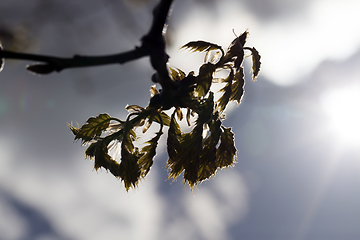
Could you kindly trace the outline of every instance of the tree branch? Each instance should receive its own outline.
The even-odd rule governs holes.
[[[164,78],[167,73],[166,64],[169,58],[165,51],[165,42],[163,36],[163,29],[166,23],[173,0],[161,0],[154,10],[152,15],[154,15],[152,24],[148,34],[141,39],[142,45],[134,49],[126,52],[111,55],[99,56],[85,56],[75,55],[71,58],[66,58],[24,53],[17,53],[0,48],[0,58],[9,59],[28,60],[42,62],[42,63],[33,65],[27,68],[31,71],[40,74],[46,74],[54,71],[58,72],[68,68],[82,67],[86,67],[116,63],[121,64],[147,56],[150,56],[151,63],[155,70]],[[166,86],[164,79],[159,83]]]

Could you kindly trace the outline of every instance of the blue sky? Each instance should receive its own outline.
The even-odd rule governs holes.
[[[189,41],[202,40],[216,43],[226,48],[235,36],[247,29],[250,33],[247,45],[256,47],[262,56],[262,70],[256,83],[247,78],[245,95],[241,105],[228,111],[225,125],[233,127],[238,153],[236,167],[223,170],[192,192],[179,179],[172,183],[168,180],[165,168],[166,156],[164,136],[150,173],[137,189],[126,192],[121,182],[104,170],[93,171],[93,162],[84,158],[84,149],[79,142],[75,143],[66,122],[84,123],[88,117],[105,112],[120,118],[126,118],[125,105],[130,104],[147,105],[150,96],[151,76],[153,72],[147,58],[121,66],[109,66],[70,70],[41,77],[29,74],[24,68],[27,62],[7,61],[0,78],[0,239],[20,240],[27,239],[67,239],[71,240],[114,239],[215,239],[272,239],[281,240],[342,239],[359,239],[360,201],[360,163],[358,118],[360,75],[360,33],[357,29],[360,18],[358,0],[324,0],[302,1],[279,0],[235,1],[198,1],[184,0],[175,2],[169,26],[169,47],[170,63],[186,71],[197,70],[203,60],[203,55],[177,50]],[[139,44],[139,38],[147,32],[151,19],[151,10],[156,1],[134,6],[126,1],[78,0],[66,5],[61,1],[19,1],[3,4],[0,8],[4,28],[17,29],[28,40],[27,52],[57,55],[66,57],[75,54],[104,54],[125,51]],[[245,73],[250,72],[250,59],[246,59]],[[0,37],[5,49],[9,43]]]

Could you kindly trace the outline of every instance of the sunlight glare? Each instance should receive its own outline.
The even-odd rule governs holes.
[[[320,99],[321,104],[324,111],[327,115],[329,119],[329,127],[334,133],[339,141],[343,144],[350,146],[360,146],[360,113],[359,109],[360,105],[360,86],[349,86],[345,88],[335,89],[329,90],[322,95]]]

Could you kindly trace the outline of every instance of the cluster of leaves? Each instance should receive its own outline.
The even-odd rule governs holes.
[[[242,65],[245,56],[244,51],[249,50],[252,56],[252,70],[253,80],[255,80],[260,70],[260,55],[255,48],[244,47],[249,32],[245,31],[231,43],[226,52],[218,45],[202,41],[190,42],[182,47],[194,52],[206,52],[205,62],[200,68],[197,77],[192,72],[187,75],[179,69],[169,68],[169,74],[175,86],[158,92],[155,87],[151,87],[152,96],[149,105],[145,108],[135,105],[125,107],[130,113],[125,121],[111,117],[107,114],[101,114],[96,117],[90,117],[83,126],[79,127],[70,126],[76,140],[80,139],[83,144],[90,144],[85,152],[86,156],[95,160],[95,169],[104,168],[123,181],[126,189],[137,186],[139,181],[147,175],[153,163],[158,143],[163,131],[164,126],[168,126],[167,150],[169,158],[166,165],[169,171],[169,178],[174,180],[183,172],[184,181],[190,185],[191,189],[198,184],[214,175],[217,170],[234,165],[237,151],[234,142],[234,135],[230,128],[226,128],[222,124],[225,109],[229,102],[234,101],[240,104],[244,91],[244,73]],[[141,150],[133,145],[137,138],[135,129],[142,126],[145,133],[153,122],[159,123],[160,128]],[[183,133],[178,123],[183,119],[182,109],[187,110],[186,121],[191,126],[191,118],[195,118],[191,131]],[[220,91],[223,95],[215,102],[214,95],[210,88],[213,83],[221,83],[225,85]],[[229,73],[227,77],[220,79],[214,77],[215,72],[226,69]],[[116,156],[111,157],[110,151],[118,148],[121,154],[120,161],[116,161]],[[164,111],[174,109],[170,117]]]

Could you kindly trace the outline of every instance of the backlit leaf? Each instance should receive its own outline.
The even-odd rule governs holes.
[[[232,70],[225,80],[226,84],[220,91],[224,93],[223,94],[219,99],[217,103],[218,103],[218,107],[220,112],[223,112],[225,109],[229,101],[232,94],[232,82],[234,78],[234,74]]]
[[[240,104],[242,97],[244,93],[244,83],[245,85],[244,77],[243,68],[239,68],[241,69],[237,72],[236,73],[234,77],[234,81],[232,85],[232,88],[230,100],[235,101],[237,101],[238,104]]]
[[[94,159],[95,157],[95,166],[94,166],[96,170],[100,168],[101,167],[103,167],[111,172],[114,176],[118,176],[119,174],[119,163],[112,159],[108,153],[107,145],[101,142],[100,142],[94,146],[96,148],[94,152],[95,154]]]
[[[160,136],[162,135],[162,132],[158,132],[155,137],[150,140],[151,141],[145,142],[149,145],[144,146],[141,151],[142,156],[140,158],[138,162],[139,165],[141,170],[141,176],[144,177],[146,176],[150,169],[153,163],[153,158],[154,158],[156,154],[156,150]]]
[[[192,41],[188,43],[180,48],[181,49],[188,49],[193,52],[201,52],[215,50],[219,50],[223,51],[221,47],[221,46],[209,42],[203,41]]]
[[[211,177],[215,172],[217,168],[216,163],[216,151],[217,151],[216,147],[219,141],[221,133],[222,132],[220,127],[222,122],[218,119],[214,119],[210,124],[210,134],[204,141],[203,148],[200,155],[198,181],[202,181],[207,179]]]
[[[103,133],[101,132],[105,130],[108,128],[110,121],[110,117],[109,115],[105,113],[106,114],[101,114],[96,117],[91,117],[85,122],[87,123],[80,127],[82,128],[76,129],[73,126],[71,129],[75,135],[75,140],[80,139],[81,139],[83,143],[87,142],[98,137]]]
[[[199,74],[197,78],[197,86],[196,90],[198,93],[198,97],[202,97],[206,95],[209,91],[212,83],[213,75],[214,71],[216,70],[216,66],[215,65],[210,63],[205,63],[207,64],[204,64],[200,67]]]
[[[170,122],[171,120],[169,116],[164,112],[160,112],[162,113],[155,115],[154,119],[153,121],[158,123],[162,123],[161,122],[166,126],[170,126]],[[161,119],[160,121],[159,114],[161,118]]]
[[[140,112],[144,110],[144,108],[137,105],[128,105],[124,108],[129,112]]]
[[[128,191],[130,187],[136,187],[138,182],[140,178],[141,171],[139,166],[138,161],[141,155],[135,147],[134,149],[133,140],[137,139],[135,133],[132,129],[134,125],[129,121],[127,121],[124,126],[123,133],[121,148],[121,162],[119,168],[119,176],[124,183],[126,190]]]
[[[251,51],[252,51],[252,59],[253,63],[252,70],[252,81],[255,81],[259,73],[260,69],[261,62],[260,61],[261,56],[260,56],[258,51],[253,47]]]
[[[181,70],[177,68],[169,67],[169,73],[172,79],[178,81],[180,81],[186,77],[186,74]]]
[[[231,166],[235,164],[236,150],[234,142],[234,135],[230,128],[221,127],[223,128],[223,132],[221,133],[220,140],[221,141],[216,153],[216,166],[221,169],[221,168]]]

